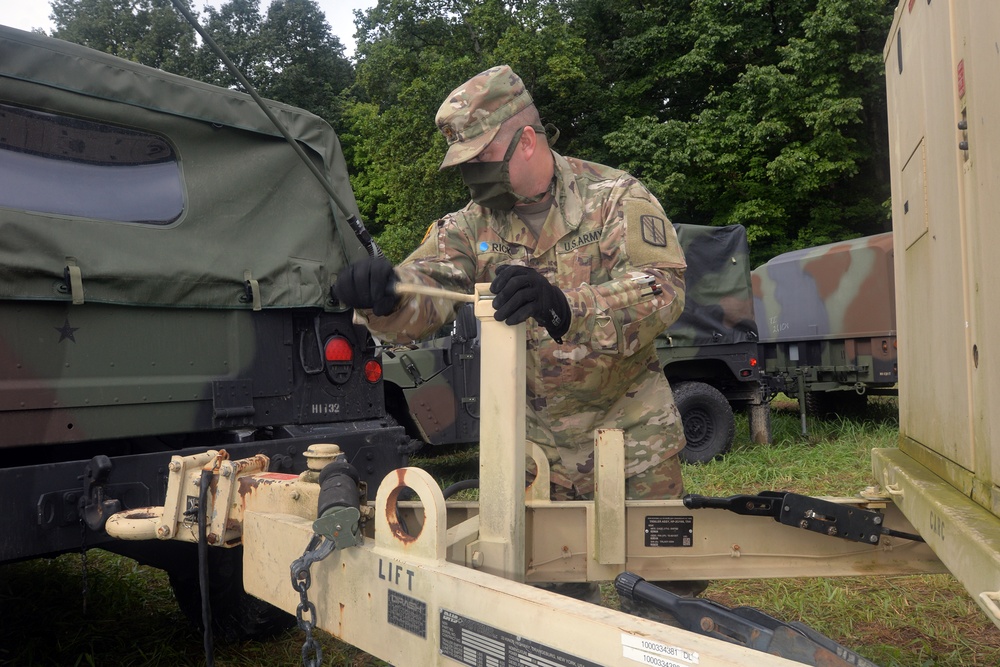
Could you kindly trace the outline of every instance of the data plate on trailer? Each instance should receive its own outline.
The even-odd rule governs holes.
[[[426,637],[427,611],[426,602],[389,590],[388,601],[388,611],[387,622],[421,637]]]
[[[689,516],[647,516],[645,520],[645,547],[693,547],[693,530],[694,518]]]
[[[447,610],[441,610],[440,650],[441,654],[469,667],[479,667],[486,665],[493,667],[602,667],[598,664],[504,631],[484,623]]]

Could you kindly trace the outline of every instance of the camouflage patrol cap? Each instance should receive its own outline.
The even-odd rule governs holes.
[[[480,73],[451,92],[437,112],[436,123],[450,145],[440,169],[459,164],[474,158],[487,147],[497,134],[502,123],[534,103],[519,76],[507,65],[501,65]]]

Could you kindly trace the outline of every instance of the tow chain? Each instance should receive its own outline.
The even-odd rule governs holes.
[[[323,560],[336,549],[360,545],[364,540],[361,529],[361,510],[364,484],[360,486],[357,471],[341,456],[325,466],[319,474],[318,518],[313,522],[313,534],[302,556],[291,564],[291,586],[300,594],[300,602],[296,611],[297,626],[304,632],[306,637],[302,650],[302,667],[321,667],[323,650],[312,634],[317,625],[317,607],[307,598],[311,582],[310,569],[313,563]]]
[[[308,598],[308,590],[311,585],[311,577],[310,568],[313,563],[322,560],[336,549],[336,542],[314,533],[302,556],[291,564],[291,578],[292,586],[300,594],[300,602],[296,610],[297,625],[305,634],[306,638],[302,648],[302,667],[320,667],[322,663],[322,648],[313,635],[316,625],[317,611],[315,605]],[[308,619],[304,618],[308,612]]]
[[[81,519],[80,523],[82,530],[80,555],[81,555],[82,593],[82,612],[85,618],[87,614],[87,605],[89,593],[88,568],[88,563],[86,541],[88,528],[85,522]]]

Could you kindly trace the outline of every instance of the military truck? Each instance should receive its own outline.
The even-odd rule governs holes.
[[[803,413],[816,417],[861,414],[869,395],[895,395],[898,379],[892,232],[785,253],[752,270],[754,313],[760,335],[759,349],[763,375],[771,389],[798,398]]]
[[[688,260],[686,302],[682,316],[655,342],[658,354],[683,420],[687,444],[680,457],[688,462],[705,462],[724,454],[731,447],[735,432],[734,410],[756,405],[755,422],[766,432],[767,408],[757,360],[757,329],[753,314],[747,239],[743,226],[711,227],[681,224],[674,226]],[[389,349],[385,366],[386,401],[389,411],[410,430],[412,437],[433,445],[478,441],[479,426],[479,333],[471,307],[464,307],[452,326],[426,342]]]
[[[426,444],[439,445],[477,442],[479,438],[480,331],[470,303],[459,309],[455,320],[427,341],[405,346],[393,346],[385,350],[384,379],[386,408],[400,424],[404,425],[412,437]]]
[[[374,483],[405,462],[413,442],[385,411],[381,359],[376,342],[330,294],[337,271],[366,252],[327,192],[250,97],[169,74],[73,44],[0,26],[0,479],[0,563],[101,546],[168,569],[182,605],[192,606],[193,552],[176,553],[175,545],[110,541],[103,529],[106,516],[120,509],[162,504],[170,455],[223,448],[234,459],[266,453],[274,471],[304,470],[306,447],[320,441],[338,444],[366,482]],[[337,135],[323,120],[300,109],[269,102],[270,109],[349,206],[356,209]],[[223,597],[224,580],[239,582],[240,558],[216,549],[219,571],[236,569],[235,577],[213,577]],[[252,623],[255,612],[234,604],[233,613]]]
[[[752,433],[756,441],[770,441],[766,393],[762,382],[757,345],[758,337],[750,281],[749,250],[745,228],[741,225],[718,227],[678,224],[675,228],[687,261],[685,307],[680,317],[656,342],[657,352],[682,417],[687,444],[680,457],[687,462],[708,462],[730,450],[735,434],[734,410],[749,410]]]

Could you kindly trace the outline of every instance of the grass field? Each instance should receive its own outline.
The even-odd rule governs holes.
[[[991,623],[960,584],[950,574],[894,577],[867,577],[737,581],[714,581],[704,595],[729,606],[747,605],[757,607],[785,621],[800,620],[884,667],[992,667],[1000,665],[1000,629]],[[689,491],[713,495],[770,489],[814,495],[853,495],[871,483],[870,452],[873,448],[897,446],[898,422],[894,399],[873,400],[865,419],[809,423],[809,436],[802,437],[795,401],[775,401],[773,414],[774,444],[766,447],[751,444],[741,432],[733,451],[722,460],[709,465],[685,467],[685,481]]]
[[[164,574],[98,549],[88,555],[86,608],[84,604],[84,580],[80,554],[0,566],[0,665],[103,666],[125,665],[166,667],[204,664],[201,634],[190,627],[177,606]],[[971,667],[1000,665],[1000,633],[951,576],[927,576],[737,581],[713,581],[705,595],[726,605],[751,605],[784,620],[801,620],[884,667]],[[810,423],[810,434],[803,438],[794,403],[777,402],[773,420],[774,445],[749,444],[745,419],[739,421],[736,446],[724,459],[700,466],[684,466],[686,490],[711,496],[779,489],[814,495],[852,495],[870,483],[869,451],[874,447],[895,447],[897,428],[894,402],[886,399],[872,408],[865,420]],[[272,667],[301,665],[302,634],[294,628],[271,640],[216,646],[216,665]],[[447,482],[477,473],[474,451],[452,450],[419,462]],[[325,665],[360,666],[385,664],[321,633]]]

